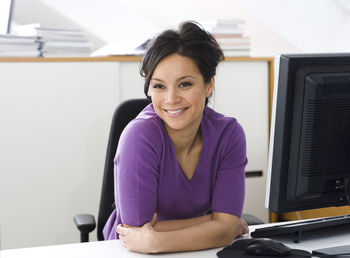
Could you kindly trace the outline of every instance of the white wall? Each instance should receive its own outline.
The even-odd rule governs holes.
[[[118,64],[110,62],[0,62],[1,86],[0,91],[0,203],[1,247],[5,249],[79,242],[80,235],[73,222],[73,216],[79,213],[89,213],[97,216],[109,129],[113,112],[119,100],[118,81]],[[92,240],[96,239],[96,230],[91,236]]]
[[[9,17],[10,14],[11,0],[3,0],[1,1],[0,2],[0,33],[7,33]]]
[[[52,8],[40,0],[15,0],[14,5],[13,16],[13,20],[16,25],[22,25],[26,24],[39,23],[43,26],[57,28],[77,28],[83,30],[94,44],[94,48],[98,48],[104,45],[106,42],[102,39],[95,35],[94,31],[90,30],[89,27],[80,26],[75,20],[76,19],[71,19],[60,12]],[[14,32],[14,27],[12,27],[12,32]]]
[[[219,19],[244,19],[246,22],[246,35],[251,37],[251,56],[273,56],[281,51],[285,51],[291,53],[300,52],[300,50],[290,42],[280,35],[276,33],[242,8],[239,4],[231,0],[217,0],[214,5],[212,0],[193,0],[189,1],[185,0],[172,1],[150,0],[146,1],[138,0],[134,1],[122,0],[118,0],[131,7],[141,16],[162,28],[173,27],[183,21],[188,20],[205,21]],[[248,2],[251,0],[245,0]]]
[[[15,0],[14,18],[15,22],[19,24],[39,23],[43,26],[70,28],[79,28],[86,32],[93,44],[93,50],[98,49],[107,43],[120,40],[127,38],[144,39],[150,37],[159,31],[159,28],[136,14],[132,9],[114,0],[73,0],[75,1],[63,0],[58,1],[52,0]]]
[[[279,53],[312,52],[342,52],[349,51],[350,41],[350,35],[347,31],[350,25],[350,11],[338,0],[263,0],[217,0],[214,5],[211,0],[183,0],[173,1],[151,0],[98,0],[59,0],[15,0],[14,19],[20,24],[35,22],[39,22],[47,26],[79,27],[88,33],[94,44],[94,51],[107,43],[127,39],[145,39],[165,28],[172,27],[185,20],[205,21],[215,19],[224,19],[241,18],[246,20],[246,34],[252,37],[252,48],[251,55],[256,56],[273,56]]]
[[[246,12],[253,16],[268,27],[275,33],[280,35],[303,52],[344,52],[350,50],[349,15],[349,11],[336,0],[279,0],[231,0],[236,4],[242,8]]]
[[[123,0],[74,0],[76,1],[62,0],[58,1],[52,0],[17,0],[14,15],[14,19],[20,24],[38,22],[45,26],[61,27],[67,27],[71,26],[80,28],[88,33],[94,45],[93,50],[100,48],[103,44],[128,39],[144,39],[149,38],[163,29],[176,26],[181,22],[185,20],[208,21],[206,20],[241,18],[246,20],[246,34],[252,38],[252,49],[251,54],[254,56],[273,56],[277,53],[282,52],[300,52],[300,50],[282,36],[275,32],[248,13],[231,0],[217,0],[214,5],[211,0],[194,0],[188,1],[184,0],[172,1],[149,0],[145,1],[141,0],[135,0],[131,1]]]
[[[329,48],[330,50],[340,52],[349,52],[350,50],[350,32],[349,34],[350,28],[350,15],[348,11],[347,15],[342,24],[337,30],[337,35],[329,40],[329,44],[331,45]]]

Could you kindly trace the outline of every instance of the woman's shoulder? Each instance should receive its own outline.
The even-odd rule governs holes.
[[[152,104],[150,104],[138,114],[137,117],[130,121],[123,131],[122,136],[131,136],[135,138],[143,137],[147,137],[152,139],[155,138],[159,137],[159,134],[161,134],[163,130],[162,129],[163,126],[161,120],[157,115],[154,110]]]
[[[232,142],[245,141],[245,135],[244,130],[240,123],[238,122],[236,118],[223,115],[223,114],[219,113],[208,107],[206,107],[202,124],[204,133],[207,138],[211,139],[212,142],[216,142],[224,147],[227,144],[232,144]]]
[[[234,129],[236,126],[240,127],[240,125],[236,118],[232,117],[226,116],[208,107],[205,108],[204,117],[204,122],[207,126],[211,127],[213,131],[217,131],[218,132],[224,130],[230,129]]]
[[[246,140],[244,130],[240,123],[235,118],[226,116],[215,111],[209,108],[206,108],[205,129],[204,133],[211,143],[213,145],[217,145],[219,149],[216,149],[217,153],[220,153],[224,155],[228,153],[242,153],[241,156],[245,156],[246,146]]]
[[[154,120],[158,120],[160,119],[156,113],[153,107],[153,105],[154,104],[150,103],[138,114],[134,120],[142,120],[146,121],[149,120],[153,121]]]
[[[149,106],[147,106],[135,119],[131,120],[128,124],[124,129],[120,137],[118,145],[116,159],[122,159],[131,155],[129,153],[142,153],[142,155],[146,155],[155,154],[158,158],[164,147],[165,139],[163,129],[158,116],[153,114]]]

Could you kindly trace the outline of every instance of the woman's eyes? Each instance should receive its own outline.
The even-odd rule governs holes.
[[[165,87],[164,86],[160,84],[157,84],[153,85],[153,88],[157,89],[161,89]]]
[[[188,82],[183,82],[178,86],[183,87],[188,87],[192,85],[192,83]]]
[[[185,88],[190,86],[193,84],[190,82],[182,82],[179,84],[179,88]],[[165,87],[164,85],[160,84],[157,84],[153,85],[153,88],[158,89],[164,89]]]

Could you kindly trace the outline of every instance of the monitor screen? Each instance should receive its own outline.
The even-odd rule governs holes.
[[[10,33],[11,28],[11,20],[13,5],[13,0],[1,0],[0,3],[0,34],[5,34]]]
[[[341,206],[350,205],[350,67],[350,53],[348,54],[317,54],[283,55],[276,58],[276,72],[271,126],[266,199],[265,205],[269,210],[280,213],[335,206]]]

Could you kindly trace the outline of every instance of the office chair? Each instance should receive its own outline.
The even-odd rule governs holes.
[[[129,122],[137,116],[150,102],[148,99],[132,99],[123,102],[115,109],[112,120],[107,148],[102,187],[97,226],[97,240],[104,240],[102,232],[103,228],[114,208],[114,160],[120,136],[123,130]],[[81,234],[81,242],[88,242],[90,232],[94,230],[96,226],[94,216],[89,214],[79,214],[74,217],[74,221]]]
[[[117,108],[114,113],[111,126],[108,143],[105,164],[102,187],[97,226],[97,240],[104,240],[102,232],[103,228],[114,209],[114,160],[120,136],[123,130],[129,122],[137,116],[151,101],[147,99],[133,99],[122,102]],[[81,235],[81,242],[89,242],[89,233],[95,229],[96,225],[94,216],[89,214],[81,214],[74,216],[74,221]],[[263,224],[263,222],[254,216],[247,214],[243,214],[242,217],[247,221],[248,225]]]

